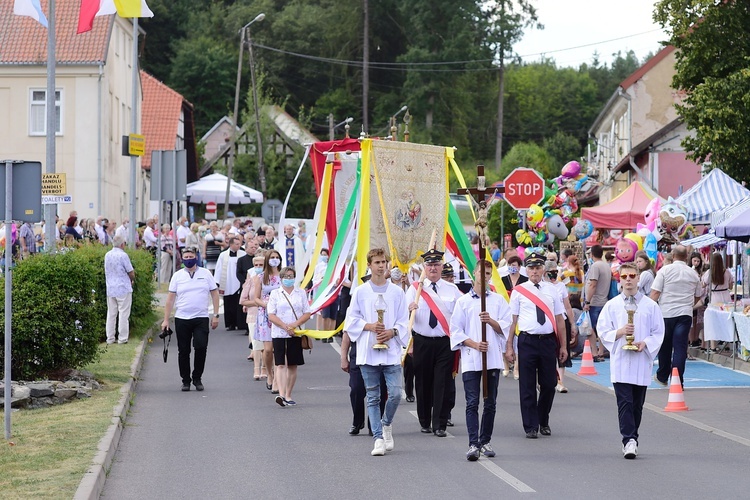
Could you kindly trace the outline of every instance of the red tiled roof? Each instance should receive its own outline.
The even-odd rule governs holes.
[[[105,62],[113,16],[104,16],[96,17],[91,31],[78,35],[76,34],[81,0],[55,0],[56,59],[58,64],[76,64]],[[0,4],[0,64],[46,64],[48,30],[31,17],[15,15],[13,11],[13,0],[3,0]],[[43,12],[48,15],[48,0],[40,0]]]
[[[619,86],[626,90],[639,80],[662,60],[668,55],[672,53],[676,48],[672,45],[668,45],[662,49],[644,64],[624,80]]]
[[[146,150],[144,155],[141,159],[141,165],[143,169],[149,170],[151,166],[151,152],[155,150],[173,150],[176,146],[177,131],[184,99],[182,95],[173,90],[144,71],[140,71],[143,94],[142,115],[142,133],[145,137]]]

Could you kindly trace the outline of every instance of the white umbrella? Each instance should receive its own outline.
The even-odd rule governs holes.
[[[213,202],[219,204],[225,204],[227,184],[227,177],[219,173],[215,173],[204,177],[195,182],[187,184],[186,189],[187,195],[191,203],[202,203]],[[257,202],[263,202],[263,197],[261,192],[233,181],[232,181],[229,193],[229,204],[245,204]]]

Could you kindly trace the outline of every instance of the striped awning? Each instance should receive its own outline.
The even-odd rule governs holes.
[[[750,196],[750,191],[718,168],[714,168],[694,186],[680,196],[675,200],[688,207],[688,222],[694,224],[711,224],[711,214]]]
[[[741,213],[749,208],[750,208],[750,196],[748,196],[725,208],[717,211],[711,215],[711,226],[714,228],[723,222],[729,220],[737,214]]]
[[[686,246],[691,245],[697,249],[706,247],[712,245],[721,241],[723,241],[723,238],[718,237],[712,232],[711,232],[686,240],[682,241],[681,244]]]

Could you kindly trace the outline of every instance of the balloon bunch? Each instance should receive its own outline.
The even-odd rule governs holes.
[[[589,221],[581,221],[574,216],[578,210],[578,205],[575,194],[588,185],[589,177],[581,173],[581,165],[574,160],[564,165],[560,176],[550,181],[549,187],[545,188],[545,194],[541,205],[533,204],[526,212],[526,230],[520,228],[516,233],[516,239],[520,245],[544,246],[552,244],[556,239],[561,240],[568,238],[572,227],[575,235],[579,240],[588,237],[594,229]],[[519,219],[523,219],[523,214],[519,212]],[[581,227],[577,226],[582,223]]]

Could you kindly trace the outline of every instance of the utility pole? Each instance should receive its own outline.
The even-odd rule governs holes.
[[[362,75],[363,83],[363,120],[362,124],[364,133],[369,135],[369,120],[368,116],[369,112],[368,102],[369,98],[369,0],[363,0],[364,18],[364,25],[363,29],[364,33],[363,48],[363,71]]]

